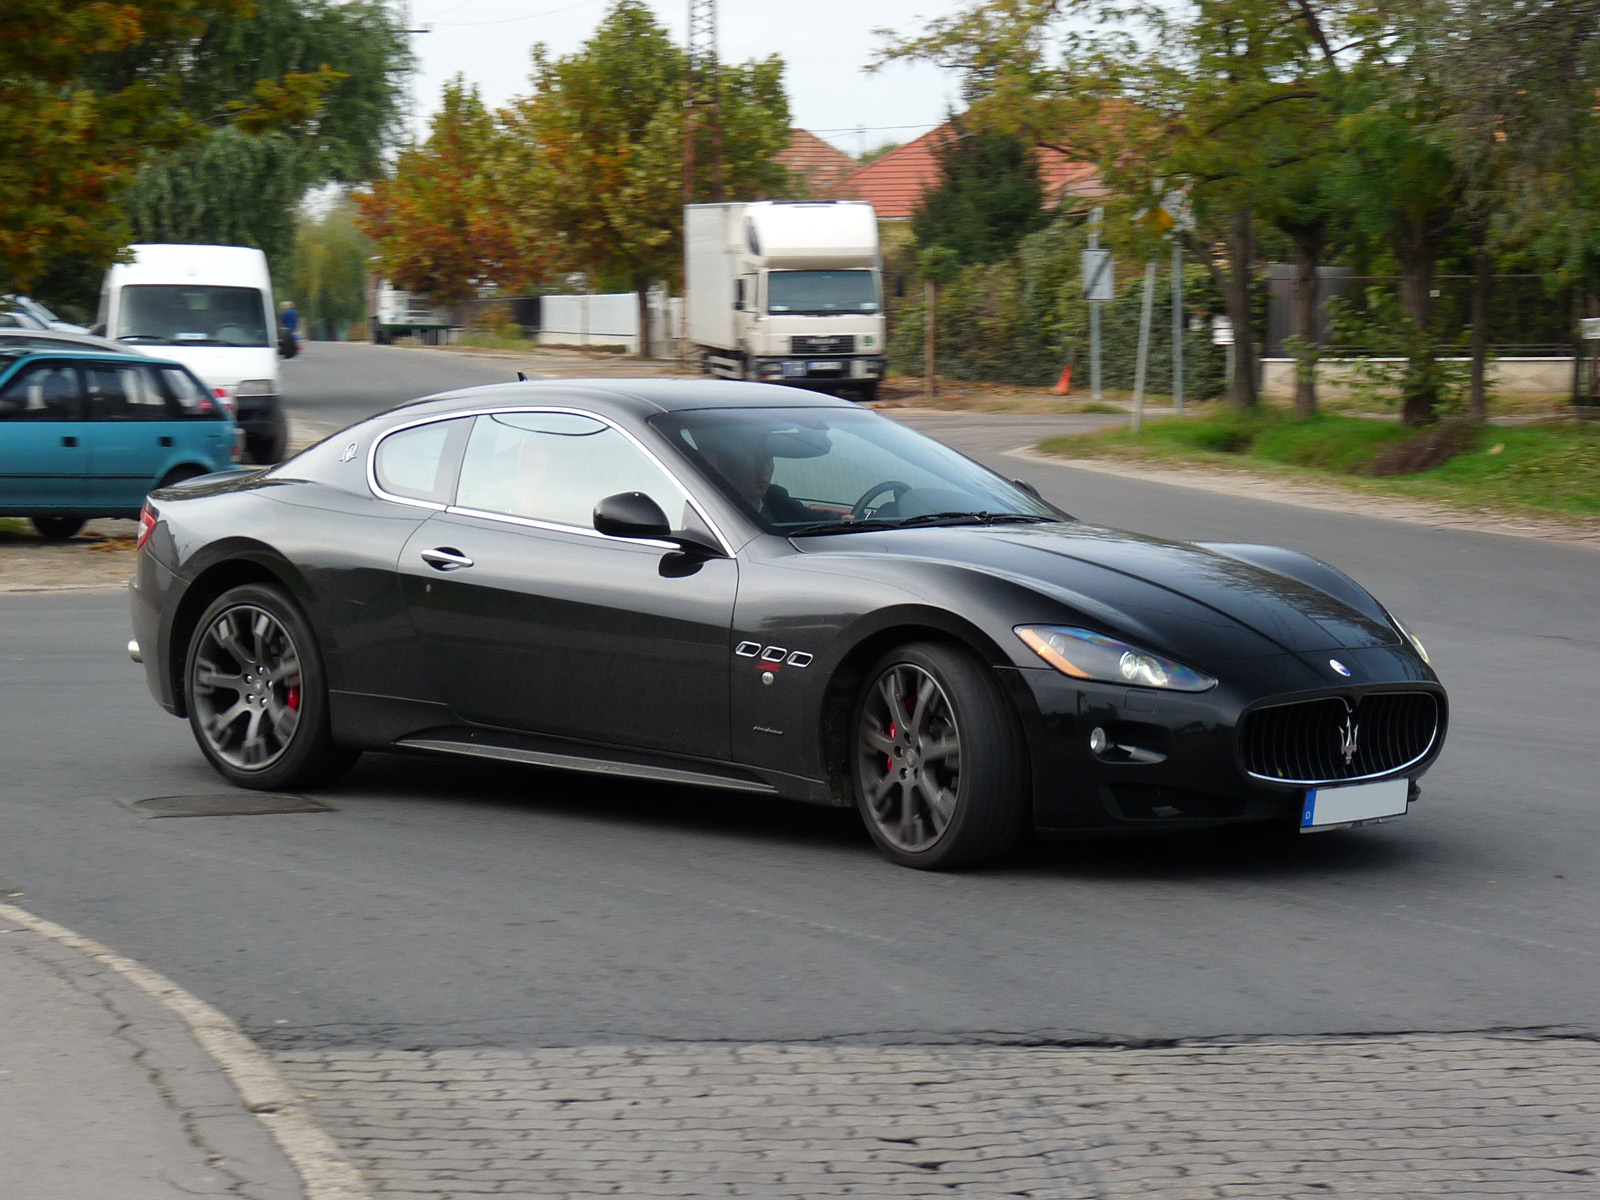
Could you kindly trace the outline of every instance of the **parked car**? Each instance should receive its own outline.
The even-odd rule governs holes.
[[[84,334],[88,332],[86,327],[62,320],[53,312],[41,303],[27,296],[13,294],[0,298],[0,305],[6,306],[12,311],[22,311],[38,322],[43,328],[68,333]]]
[[[106,338],[88,333],[76,333],[58,330],[43,330],[32,328],[7,327],[0,329],[0,352],[30,350],[52,350],[106,352],[121,355],[135,354],[145,356],[137,347],[121,345]]]
[[[147,493],[153,488],[231,468],[242,454],[242,437],[232,419],[200,381],[182,364],[132,354],[57,350],[14,349],[0,341],[0,515],[29,517],[41,535],[54,539],[70,538],[92,517],[137,517]]]
[[[1260,545],[1191,545],[1080,524],[1026,488],[887,418],[839,399],[759,384],[655,380],[507,384],[435,397],[356,424],[275,469],[157,491],[146,501],[132,601],[135,655],[158,702],[189,720],[202,753],[234,785],[293,790],[332,778],[367,748],[468,756],[855,806],[885,856],[912,867],[952,867],[997,857],[1025,830],[1158,829],[1266,821],[1313,832],[1403,816],[1446,735],[1447,698],[1420,645],[1378,601],[1338,570],[1298,552]]]
[[[25,310],[17,307],[10,302],[10,298],[0,298],[0,330],[22,330],[41,331],[47,328],[44,323]]]
[[[292,353],[279,326],[266,259],[261,250],[247,247],[174,244],[141,244],[130,246],[134,261],[113,264],[106,273],[96,331],[124,345],[153,348],[154,352],[187,365],[217,397],[233,404],[238,423],[245,430],[247,454],[256,463],[277,463],[287,450],[288,424],[282,399],[278,358]]]

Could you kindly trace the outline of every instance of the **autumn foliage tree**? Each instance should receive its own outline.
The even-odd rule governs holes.
[[[135,72],[107,85],[84,77],[86,62],[127,54],[149,40],[200,36],[207,14],[243,11],[247,0],[7,0],[0,43],[0,290],[28,289],[54,257],[68,253],[108,262],[123,241],[124,224],[112,201],[131,181],[149,147],[177,146],[190,131],[190,118],[176,102],[179,81],[172,72]]]
[[[475,88],[459,76],[445,84],[441,109],[432,117],[428,139],[401,152],[390,175],[354,197],[362,230],[373,240],[380,267],[389,281],[408,290],[432,293],[440,303],[452,304],[471,296],[475,280],[486,279],[513,286],[538,267],[536,258],[510,254],[511,215],[504,209],[496,164],[503,158],[502,136]]]

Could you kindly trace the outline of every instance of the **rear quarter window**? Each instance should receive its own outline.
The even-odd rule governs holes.
[[[462,452],[472,418],[455,418],[438,421],[389,434],[380,441],[375,454],[374,473],[378,486],[391,496],[448,505],[453,497]]]

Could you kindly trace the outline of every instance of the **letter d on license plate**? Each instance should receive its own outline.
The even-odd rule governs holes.
[[[1402,815],[1406,812],[1409,787],[1408,780],[1402,778],[1373,783],[1308,790],[1305,795],[1300,832],[1308,833],[1368,823]]]

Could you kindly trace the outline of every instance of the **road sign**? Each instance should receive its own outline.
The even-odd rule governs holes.
[[[1600,318],[1581,318],[1580,323],[1581,336],[1585,340],[1600,340]]]
[[[1232,346],[1235,342],[1234,331],[1230,317],[1221,315],[1215,315],[1212,322],[1212,344],[1220,346]]]
[[[1091,302],[1108,302],[1115,300],[1115,282],[1110,250],[1088,249],[1083,252],[1083,276],[1085,299]]]

